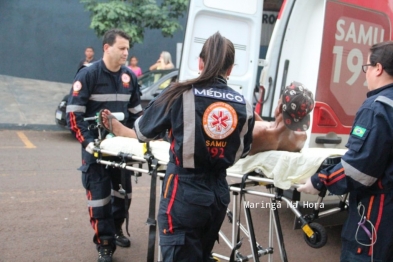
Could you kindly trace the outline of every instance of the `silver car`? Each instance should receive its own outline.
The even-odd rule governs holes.
[[[153,99],[161,93],[161,91],[177,80],[178,76],[178,69],[171,69],[169,70],[157,70],[149,71],[145,73],[138,78],[138,82],[140,86],[140,89],[142,93],[141,100],[142,107],[145,108],[149,103]]]

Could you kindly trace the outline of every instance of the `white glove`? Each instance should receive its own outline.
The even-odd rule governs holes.
[[[94,142],[90,142],[86,147],[85,149],[88,153],[93,154],[94,152]]]
[[[311,181],[311,178],[308,178],[305,184],[298,187],[297,190],[299,192],[303,192],[309,194],[315,195],[319,194],[320,190],[319,192],[316,188],[315,189]]]

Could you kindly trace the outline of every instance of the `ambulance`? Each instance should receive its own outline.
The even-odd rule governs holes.
[[[375,43],[391,39],[392,31],[393,4],[386,0],[244,0],[190,0],[189,9],[180,65],[179,81],[198,77],[198,56],[203,44],[208,37],[218,31],[233,42],[235,46],[235,66],[229,79],[228,84],[254,103],[256,112],[265,120],[269,121],[273,119],[275,106],[284,88],[293,81],[300,82],[315,95],[315,107],[312,114],[306,147],[321,147],[344,148],[347,141],[355,114],[366,97],[367,85],[362,67],[367,61],[370,46]],[[271,17],[265,7],[274,4],[281,5],[274,26],[270,32],[265,32],[261,23]],[[266,55],[261,56],[263,49],[261,45],[269,37]]]
[[[312,113],[311,125],[306,146],[312,147],[345,148],[352,126],[356,112],[366,98],[367,86],[365,75],[362,71],[362,65],[367,64],[369,49],[373,44],[391,39],[392,31],[391,20],[393,16],[393,6],[391,2],[386,0],[374,1],[360,0],[284,0],[272,33],[266,57],[262,63],[263,69],[260,78],[260,92],[256,110],[264,119],[272,119],[275,106],[284,88],[292,81],[298,81],[315,94],[315,108]]]
[[[285,87],[294,81],[301,83],[314,94],[315,107],[311,114],[311,124],[307,132],[307,140],[304,147],[321,148],[344,148],[348,140],[356,112],[366,98],[367,86],[365,75],[362,71],[362,65],[367,64],[369,49],[373,44],[391,39],[392,34],[393,2],[386,0],[190,0],[184,40],[180,59],[179,80],[183,81],[198,76],[198,56],[206,39],[217,31],[234,43],[235,49],[235,64],[227,84],[244,95],[246,99],[254,104],[256,113],[268,122],[274,120],[274,110]],[[313,200],[312,196],[299,193],[293,187],[283,193],[290,200]],[[323,201],[328,205],[337,203],[337,197],[329,194]],[[337,222],[329,220],[326,224],[339,224],[344,220],[339,217]]]

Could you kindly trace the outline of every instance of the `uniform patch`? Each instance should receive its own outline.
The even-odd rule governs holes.
[[[80,81],[76,81],[75,83],[74,81],[73,87],[73,91],[75,92],[79,92],[81,90],[82,86],[82,85]]]
[[[367,129],[359,126],[355,126],[352,132],[352,136],[353,135],[360,137],[363,137]]]
[[[222,102],[217,102],[210,105],[205,111],[203,115],[203,127],[205,132],[210,138],[215,139],[224,139],[234,132],[238,122],[237,114],[234,108],[230,105],[226,103]]]
[[[123,75],[122,73],[122,77],[120,78],[122,78],[122,82],[129,83],[130,81],[130,76],[129,75],[124,73]]]
[[[82,83],[79,81],[75,81],[73,85],[73,91],[72,95],[74,96],[78,96],[79,92],[82,88]]]
[[[123,83],[123,87],[127,88],[129,87],[130,77],[129,75],[124,73],[125,74],[122,74],[121,78]]]
[[[237,93],[231,92],[226,90],[214,89],[213,88],[209,89],[194,88],[194,95],[196,96],[203,97],[207,97],[226,101],[239,103],[244,104],[246,103],[244,97],[241,95]]]

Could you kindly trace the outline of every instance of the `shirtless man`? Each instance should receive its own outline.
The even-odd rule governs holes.
[[[314,107],[314,102],[312,93],[297,82],[293,82],[290,86],[286,87],[281,99],[279,99],[278,104],[275,110],[275,121],[271,122],[264,121],[259,115],[255,114],[255,125],[253,131],[253,141],[249,156],[260,152],[272,150],[277,150],[294,152],[298,152],[302,149],[307,138],[306,130],[307,130],[310,124],[310,118],[309,114]]]

